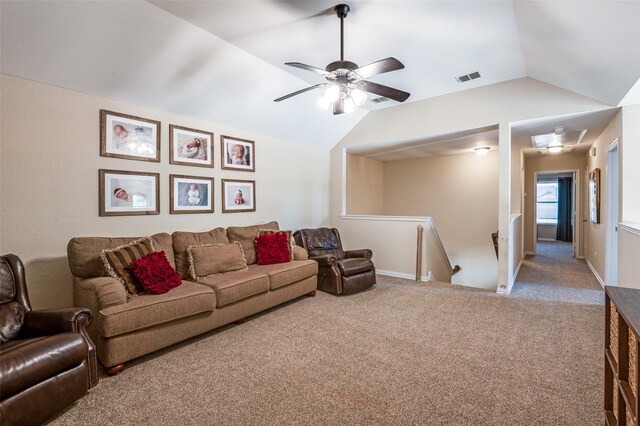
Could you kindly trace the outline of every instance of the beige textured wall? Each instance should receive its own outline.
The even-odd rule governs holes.
[[[588,240],[587,249],[585,257],[603,281],[605,277],[604,271],[606,235],[607,211],[606,207],[607,187],[607,174],[606,170],[607,156],[607,148],[617,138],[621,141],[622,129],[622,113],[619,111],[591,147],[596,147],[596,157],[587,156],[588,162],[588,171],[591,172],[596,168],[600,168],[600,224],[592,224],[589,219],[588,198],[586,200],[586,204],[587,208],[586,212]],[[635,168],[638,167],[636,162]]]
[[[2,88],[1,111],[1,165],[0,176],[2,251],[15,253],[25,261],[31,301],[36,308],[65,306],[72,304],[72,284],[66,256],[66,246],[70,238],[77,236],[136,236],[179,230],[203,231],[219,226],[254,224],[277,219],[283,228],[315,227],[328,223],[328,152],[291,142],[273,139],[244,129],[230,128],[221,123],[202,121],[3,75],[0,82]],[[98,172],[99,168],[160,172],[160,215],[143,217],[98,217]],[[99,157],[99,112],[100,108],[161,120],[161,163],[154,163]],[[168,127],[169,123],[215,132],[214,169],[168,165]],[[169,215],[169,173],[215,177],[214,214]],[[219,137],[222,133],[256,141],[256,173],[221,171]],[[256,213],[221,214],[221,178],[256,179]],[[309,171],[309,162],[313,160],[313,171]]]
[[[584,173],[586,166],[586,158],[585,154],[578,154],[566,153],[557,155],[538,155],[525,158],[525,194],[524,217],[524,249],[525,253],[531,253],[535,251],[534,231],[535,183],[534,172],[549,171],[564,171],[576,169],[580,171],[580,185],[579,190],[582,198],[584,195]],[[584,235],[584,224],[581,219],[584,215],[583,208],[579,208],[578,215],[578,219],[580,226],[580,235]],[[581,246],[578,249],[578,256],[583,256]]]
[[[347,213],[355,215],[379,215],[383,214],[384,208],[384,167],[382,161],[367,158],[362,156],[351,154],[347,154]]]
[[[439,234],[453,265],[458,264],[463,269],[452,277],[453,282],[481,288],[495,288],[497,283],[497,264],[491,237],[491,233],[496,231],[498,226],[498,150],[493,150],[483,157],[473,154],[455,155],[384,162],[384,214],[395,216],[432,216]]]

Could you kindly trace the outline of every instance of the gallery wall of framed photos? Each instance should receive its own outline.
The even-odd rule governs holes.
[[[99,169],[99,216],[161,215],[161,203],[160,188],[165,178],[158,172],[136,171],[134,161],[162,163],[162,121],[119,112],[100,109],[100,156],[121,160],[123,169]],[[172,168],[200,167],[201,176],[171,173],[167,176],[169,191],[169,214],[215,213],[215,177],[207,172],[216,169],[215,148],[215,132],[208,130],[202,130],[171,123],[168,126],[168,162]],[[256,172],[255,141],[228,135],[221,135],[219,164],[222,170],[232,172]],[[256,180],[233,179],[230,172],[228,178],[222,178],[220,188],[222,213],[256,212]]]

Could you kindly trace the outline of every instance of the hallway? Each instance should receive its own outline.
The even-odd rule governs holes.
[[[547,242],[539,241],[537,247],[537,256],[525,256],[510,296],[517,298],[556,301],[571,303],[600,305],[604,303],[604,291],[590,270],[584,260],[576,259],[571,256],[571,243],[557,242]]]

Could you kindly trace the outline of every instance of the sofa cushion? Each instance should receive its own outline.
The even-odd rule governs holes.
[[[199,284],[203,284],[213,289],[216,293],[217,307],[221,307],[250,297],[265,292],[269,291],[269,277],[265,274],[260,272],[248,270],[248,271],[231,272],[204,278],[198,281]]]
[[[291,254],[290,243],[286,233],[277,233],[259,235],[256,239],[256,251],[257,263],[260,265],[265,265],[291,262]]]
[[[193,232],[174,232],[171,236],[173,241],[173,245],[175,256],[176,272],[184,279],[190,279],[189,268],[189,263],[187,251],[188,247],[207,244],[228,244],[227,231],[223,228],[215,228],[210,231],[197,233]]]
[[[86,356],[88,348],[83,336],[78,333],[67,332],[55,335],[15,340],[2,346],[0,350],[0,377],[2,377],[2,385],[0,389],[0,398],[4,400],[21,391],[46,380],[82,363]]]
[[[216,303],[216,296],[211,288],[189,281],[184,281],[182,285],[164,294],[157,295],[149,294],[142,294],[135,297],[125,304],[108,307],[99,312],[102,326],[99,332],[103,337],[111,337],[138,330],[166,323],[200,313],[214,310]]]
[[[255,249],[255,240],[258,236],[261,230],[279,230],[279,226],[277,221],[273,221],[266,224],[241,227],[227,227],[227,236],[230,241],[238,241],[242,245],[245,255],[246,260],[248,265],[255,264],[257,260]]]
[[[140,237],[121,237],[117,238],[105,237],[77,237],[70,240],[67,247],[68,259],[72,275],[79,278],[87,278],[107,276],[101,258],[101,251],[104,249],[111,249],[131,242],[140,239]],[[174,254],[171,235],[164,233],[160,233],[151,236],[154,249],[158,251],[164,251],[170,264],[175,268],[174,259]]]
[[[108,275],[122,283],[129,295],[135,295],[139,293],[144,292],[144,288],[132,274],[129,266],[133,261],[141,259],[154,251],[150,238],[146,237],[112,249],[106,249],[102,250],[101,255],[105,269]]]
[[[349,258],[341,260],[337,263],[342,275],[345,276],[349,276],[373,270],[374,266],[372,261],[370,259],[362,258]]]
[[[247,266],[242,247],[237,241],[229,244],[208,244],[196,246],[189,246],[187,251],[189,262],[189,273],[192,280],[196,281],[207,276],[230,272],[234,271],[247,270]]]
[[[160,251],[151,253],[140,259],[130,262],[130,268],[133,275],[142,286],[147,293],[154,294],[163,294],[167,292],[171,289],[182,285],[182,280],[169,263],[164,252]]]
[[[260,265],[256,264],[249,267],[250,271],[263,273],[269,276],[269,281],[270,289],[280,288],[303,279],[318,274],[318,262],[311,260],[304,260],[302,261],[295,261],[284,263],[269,265]]]

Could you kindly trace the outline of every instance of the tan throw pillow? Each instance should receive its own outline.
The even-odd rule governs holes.
[[[105,269],[108,275],[123,284],[128,295],[134,295],[144,292],[144,287],[132,276],[129,264],[134,260],[140,259],[154,251],[152,240],[146,237],[112,249],[103,249],[101,252],[101,258]]]
[[[258,236],[260,229],[267,229],[278,230],[279,228],[277,221],[273,221],[265,224],[240,227],[227,227],[227,234],[229,241],[238,241],[242,245],[247,263],[249,265],[255,264],[257,260],[255,249],[255,240]]]
[[[189,266],[187,251],[188,246],[199,246],[207,244],[227,244],[231,241],[227,237],[227,233],[225,228],[216,228],[206,232],[185,232],[177,231],[172,234],[173,246],[175,258],[175,268],[178,274],[184,279],[190,279]]]
[[[287,236],[287,240],[289,244],[289,251],[291,256],[291,260],[295,260],[294,257],[294,247],[296,246],[295,241],[293,238],[293,232],[289,230],[280,230],[264,229],[260,229],[259,232],[258,236],[266,235],[268,234],[285,233]]]
[[[194,245],[187,247],[187,252],[189,263],[189,271],[191,279],[195,281],[208,276],[217,275],[229,272],[246,270],[248,269],[242,246],[239,242],[234,242],[227,244],[214,244]]]

